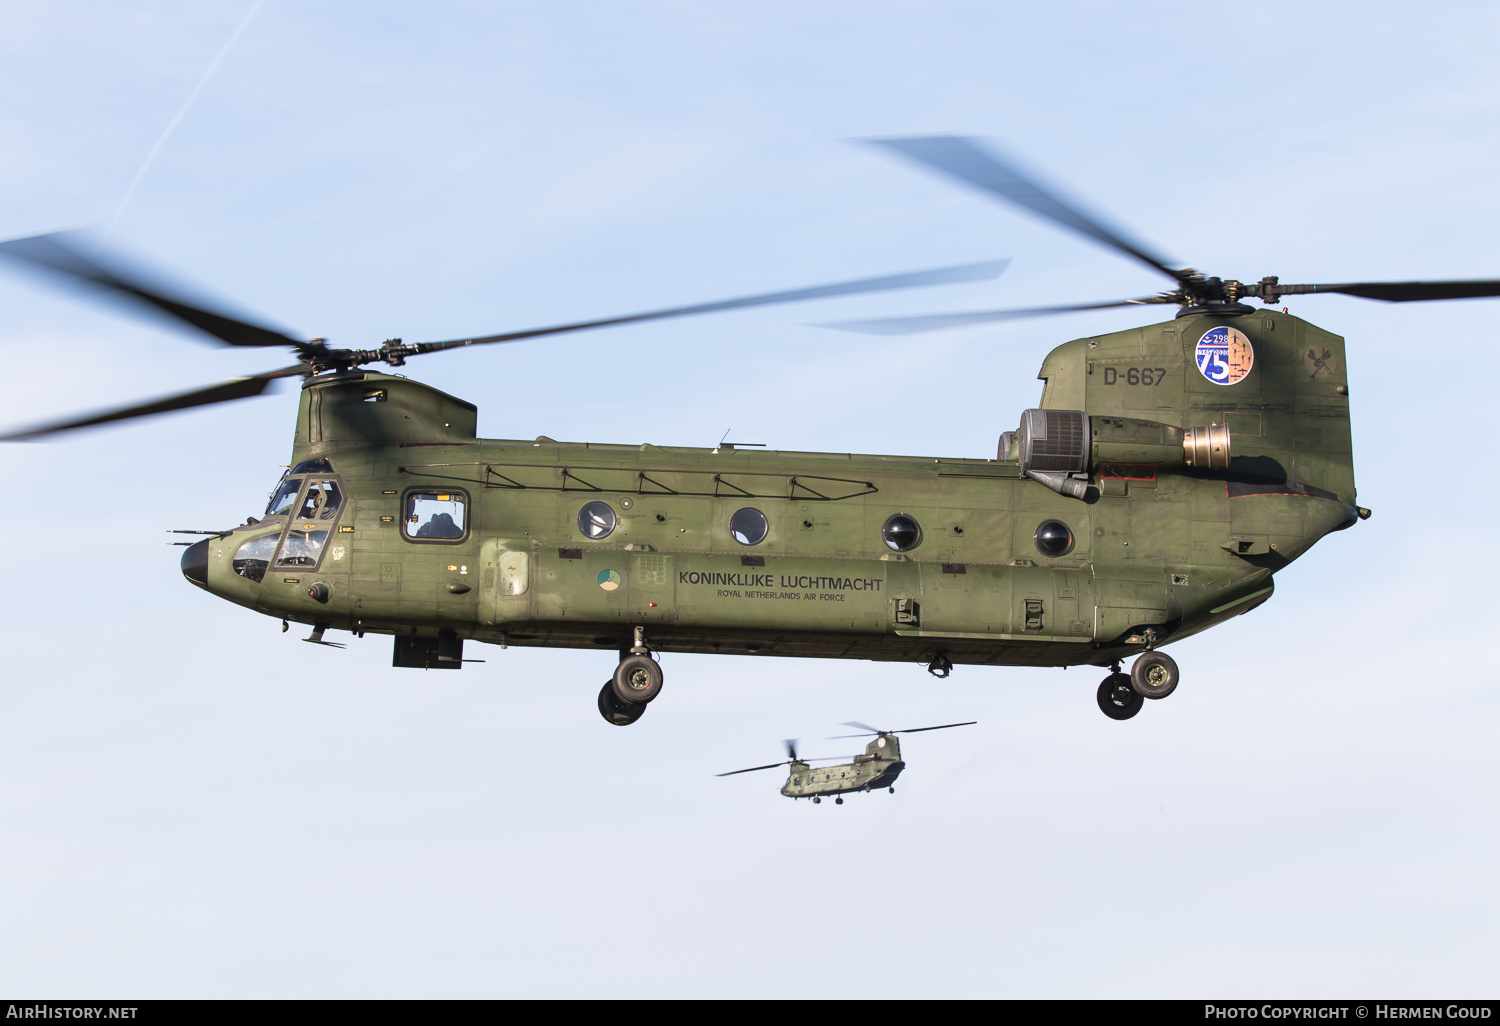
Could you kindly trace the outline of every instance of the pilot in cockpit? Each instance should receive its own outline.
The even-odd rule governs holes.
[[[308,489],[296,519],[313,519],[316,515],[323,494],[317,485],[311,485]]]

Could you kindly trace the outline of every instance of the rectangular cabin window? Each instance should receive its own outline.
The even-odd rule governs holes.
[[[406,496],[403,520],[403,532],[407,538],[417,540],[461,540],[466,534],[466,510],[467,498],[463,493],[447,491],[411,492]]]

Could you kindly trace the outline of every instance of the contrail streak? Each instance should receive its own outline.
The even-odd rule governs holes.
[[[101,242],[110,234],[141,181],[166,141],[190,108],[210,78],[254,16],[264,0],[254,0],[249,10],[203,74],[182,105],[161,134],[132,180],[115,212],[100,238]]]

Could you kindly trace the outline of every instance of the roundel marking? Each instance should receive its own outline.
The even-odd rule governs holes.
[[[621,583],[621,576],[616,570],[608,569],[600,572],[598,576],[598,581],[599,587],[607,592],[611,592],[618,589]]]
[[[1195,361],[1200,372],[1211,383],[1227,386],[1238,383],[1250,373],[1254,362],[1254,350],[1247,336],[1237,329],[1226,325],[1222,325],[1205,332],[1196,345]]]

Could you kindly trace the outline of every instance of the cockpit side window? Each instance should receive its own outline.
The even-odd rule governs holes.
[[[462,539],[466,534],[467,496],[459,492],[440,491],[407,493],[403,521],[403,533],[410,540],[447,541]]]
[[[331,520],[335,518],[342,503],[342,493],[336,481],[324,479],[314,479],[310,483],[297,512],[295,520]]]
[[[275,564],[278,569],[315,568],[319,563],[323,549],[338,517],[343,501],[342,489],[335,479],[315,478],[308,482],[307,490],[288,529]]]
[[[295,524],[288,532],[276,564],[277,568],[313,568],[317,566],[323,548],[326,543],[329,531],[325,529],[313,529],[312,525],[300,526]]]
[[[302,484],[303,479],[299,477],[295,478],[288,477],[283,480],[274,493],[267,507],[265,516],[284,516],[290,513]]]

